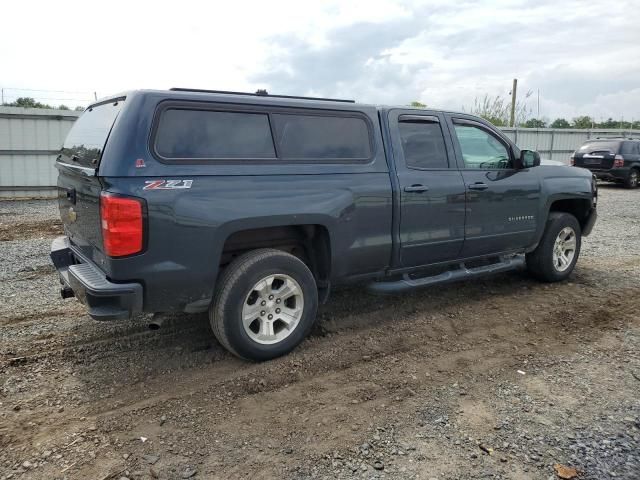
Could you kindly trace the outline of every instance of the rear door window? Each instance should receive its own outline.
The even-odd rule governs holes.
[[[439,122],[417,121],[403,121],[401,120],[399,124],[399,131],[406,165],[408,168],[425,169],[433,169],[448,168],[448,163],[446,150],[442,131]]]
[[[89,167],[95,167],[99,161],[107,139],[116,118],[125,102],[123,98],[88,108],[73,125],[66,138],[61,152],[66,160],[78,165]]]
[[[167,159],[272,159],[276,157],[268,116],[264,113],[234,112],[171,108],[164,111],[160,118],[156,133],[156,150],[159,155]]]
[[[280,157],[286,160],[335,160],[362,160],[369,159],[372,154],[368,124],[360,117],[287,114],[276,113],[272,115]]]

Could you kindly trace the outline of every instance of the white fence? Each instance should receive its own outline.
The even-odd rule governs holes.
[[[58,173],[54,167],[55,159],[68,132],[80,113],[73,111],[7,107],[0,107],[0,198],[24,198],[31,197],[44,198],[57,196],[55,188]]]
[[[0,107],[0,198],[54,197],[57,174],[54,164],[56,155],[73,123],[81,113],[64,110],[30,109],[10,107]],[[505,133],[522,148],[538,150],[543,158],[567,162],[571,153],[587,139],[601,137],[640,137],[640,130],[604,130],[501,128]]]

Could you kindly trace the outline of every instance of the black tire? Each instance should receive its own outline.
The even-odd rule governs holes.
[[[315,322],[318,302],[317,286],[313,275],[307,266],[298,258],[288,253],[273,249],[259,249],[244,254],[236,259],[225,269],[218,282],[215,297],[209,309],[210,323],[214,334],[220,343],[233,354],[246,360],[262,361],[272,359],[288,353],[301,343],[311,330]],[[269,275],[286,275],[295,280],[302,291],[303,305],[301,318],[287,337],[276,343],[268,344],[259,343],[250,337],[242,323],[242,309],[255,284]]]
[[[546,227],[541,240],[536,249],[532,252],[526,255],[526,259],[527,267],[532,276],[544,282],[556,282],[564,280],[572,273],[580,253],[581,243],[581,228],[579,223],[573,215],[562,212],[551,212],[547,221]],[[564,270],[560,270],[555,264],[553,257],[556,239],[562,230],[569,226],[575,233],[575,252],[571,261],[568,266]]]
[[[640,180],[640,172],[637,168],[632,168],[627,176],[627,177],[624,182],[625,187],[630,189],[637,188],[639,184]]]

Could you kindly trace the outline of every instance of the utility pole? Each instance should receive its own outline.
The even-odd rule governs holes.
[[[94,100],[97,101],[97,92],[94,91]]]
[[[3,105],[4,105],[4,88],[2,88],[1,91],[1,101],[0,106]]]
[[[511,109],[510,122],[510,126],[513,127],[515,126],[515,115],[516,99],[517,83],[517,79],[513,78],[513,85],[511,93],[512,96],[511,101]]]

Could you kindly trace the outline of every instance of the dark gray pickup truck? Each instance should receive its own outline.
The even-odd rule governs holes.
[[[560,281],[570,274],[579,256],[582,235],[588,235],[596,219],[597,184],[585,169],[541,165],[538,153],[520,149],[490,124],[472,115],[421,109],[380,107],[339,100],[180,89],[165,91],[136,91],[112,97],[90,106],[73,126],[57,159],[60,211],[66,235],[53,241],[51,256],[61,278],[63,298],[77,296],[96,320],[126,319],[140,312],[209,312],[213,333],[234,355],[261,361],[287,353],[303,340],[314,324],[318,303],[327,300],[330,287],[358,282],[375,292],[390,293],[527,266],[532,275],[544,281]]]

